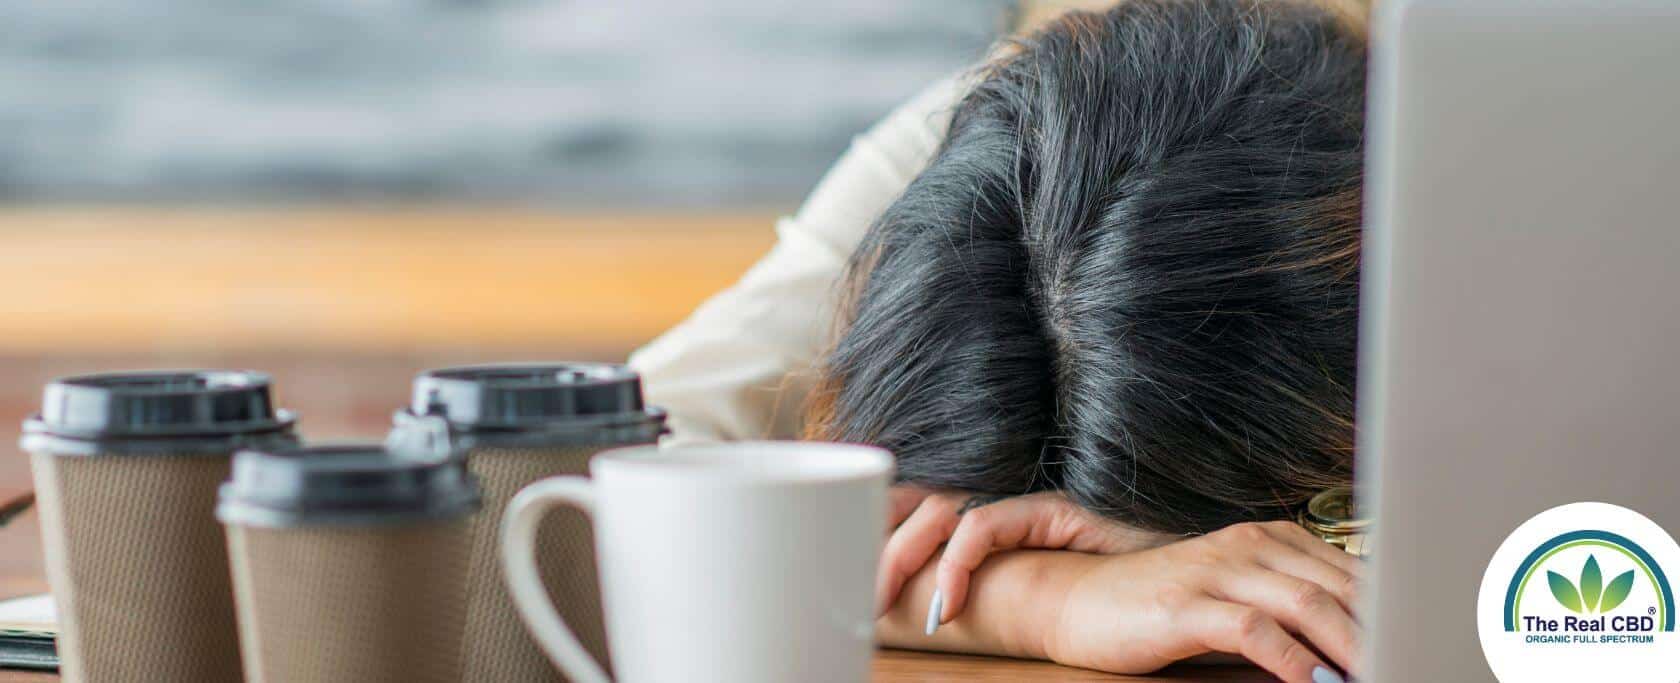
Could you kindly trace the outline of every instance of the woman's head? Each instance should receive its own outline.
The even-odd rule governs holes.
[[[990,66],[956,110],[947,138],[934,160],[872,227],[849,269],[847,300],[813,411],[813,436],[883,445],[895,451],[905,480],[998,493],[1059,489],[1090,509],[1152,529],[1194,533],[1245,520],[1281,517],[1317,490],[1347,481],[1351,471],[1365,50],[1362,32],[1346,15],[1307,2],[1234,0],[1130,0],[1103,14],[1072,14],[1022,43],[1012,55]]]

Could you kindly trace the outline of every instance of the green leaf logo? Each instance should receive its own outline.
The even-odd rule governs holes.
[[[1550,590],[1559,603],[1573,612],[1579,613],[1583,611],[1579,594],[1573,584],[1565,577],[1552,571],[1547,572]]]
[[[1579,589],[1566,578],[1552,571],[1547,571],[1549,587],[1554,597],[1563,606],[1576,613],[1607,612],[1616,608],[1629,596],[1635,578],[1632,569],[1619,575],[1606,586],[1602,583],[1602,571],[1594,556],[1589,555],[1581,573]]]
[[[1594,611],[1599,603],[1602,590],[1602,574],[1595,557],[1590,554],[1582,571],[1579,585],[1581,594],[1582,604],[1586,611]]]
[[[1629,570],[1616,577],[1608,586],[1604,592],[1599,608],[1601,612],[1607,612],[1614,609],[1622,603],[1628,596],[1634,581],[1634,572]]]

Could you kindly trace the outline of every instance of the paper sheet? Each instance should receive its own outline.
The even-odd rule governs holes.
[[[49,594],[42,594],[0,601],[0,632],[51,635],[57,632],[57,620],[54,605]]]

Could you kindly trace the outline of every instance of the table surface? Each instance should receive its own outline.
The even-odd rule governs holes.
[[[1244,666],[1183,665],[1149,676],[1120,676],[1066,667],[1044,662],[881,649],[875,660],[873,679],[876,683],[939,683],[949,681],[1043,681],[1055,683],[1097,681],[1154,681],[1165,680],[1202,683],[1255,682],[1274,680],[1259,670]],[[40,557],[39,526],[32,510],[0,528],[0,599],[44,592],[46,588]],[[59,681],[57,674],[0,669],[0,683],[45,683]]]
[[[875,660],[873,683],[912,683],[1041,681],[1046,683],[1153,681],[1177,681],[1189,683],[1245,683],[1273,680],[1253,669],[1245,667],[1209,666],[1183,666],[1149,677],[1121,676],[1065,667],[1049,663],[997,658],[892,650],[881,650]],[[0,670],[0,683],[51,683],[61,680],[57,674],[39,672]]]
[[[1047,683],[1153,681],[1177,681],[1195,683],[1244,683],[1270,680],[1254,670],[1244,667],[1182,667],[1151,677],[1119,676],[1065,667],[1042,662],[892,650],[882,650],[876,658],[873,679],[874,683],[938,683],[962,681],[995,682],[1039,681]],[[61,680],[56,674],[36,672],[0,670],[0,683],[51,683]]]

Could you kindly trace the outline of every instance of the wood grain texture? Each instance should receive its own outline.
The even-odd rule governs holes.
[[[1260,670],[1246,666],[1177,666],[1150,676],[1122,676],[1062,666],[1046,662],[898,650],[880,650],[874,664],[873,683],[927,683],[1039,681],[1053,683],[1176,681],[1190,683],[1256,683],[1275,680]]]
[[[557,347],[625,350],[643,343],[685,317],[703,299],[733,282],[773,244],[775,211],[725,213],[561,213],[453,207],[373,209],[185,209],[113,207],[109,208],[15,208],[0,210],[0,292],[0,319],[7,320],[0,353],[35,354],[107,353],[126,349],[225,351],[238,349],[360,351],[459,348]]]
[[[1274,680],[1257,670],[1244,667],[1179,667],[1156,676],[1146,677],[1117,676],[1044,663],[994,658],[889,650],[883,650],[876,656],[872,683],[943,683],[976,682],[1017,683],[1023,681],[1054,683],[1177,681],[1184,683],[1257,683]],[[61,679],[55,674],[0,670],[0,683],[52,683]]]

